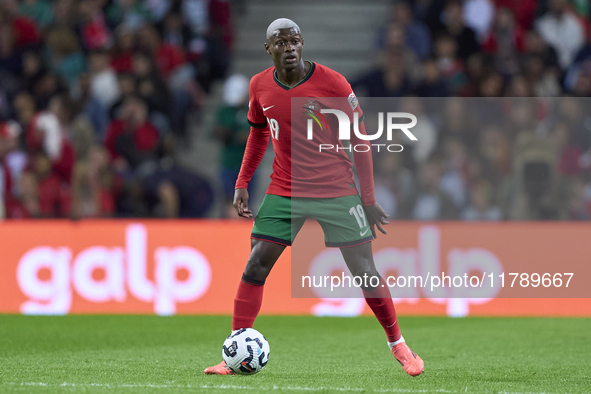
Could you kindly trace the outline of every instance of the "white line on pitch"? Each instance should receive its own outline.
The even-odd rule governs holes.
[[[217,385],[180,385],[158,384],[125,384],[91,383],[83,384],[65,382],[60,384],[54,383],[32,382],[22,382],[18,383],[12,382],[4,382],[0,385],[7,386],[27,386],[50,387],[92,387],[113,389],[114,388],[151,388],[174,389],[217,389],[240,390],[275,391],[279,390],[294,391],[306,391],[310,392],[327,390],[347,392],[364,392],[387,393],[459,393],[460,391],[455,390],[437,389],[433,390],[423,389],[398,389],[394,388],[388,389],[369,389],[349,387],[323,387],[281,386],[274,385],[272,386],[245,386],[225,384]],[[495,393],[498,394],[552,394],[547,392],[510,392],[502,390]],[[460,392],[469,392],[466,386],[466,390]]]

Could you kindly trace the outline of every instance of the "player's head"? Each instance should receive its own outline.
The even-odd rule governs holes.
[[[268,54],[272,57],[275,67],[279,68],[290,69],[303,66],[301,55],[304,41],[302,37],[300,28],[296,23],[289,19],[285,18],[280,18],[273,21],[267,28],[265,48]]]

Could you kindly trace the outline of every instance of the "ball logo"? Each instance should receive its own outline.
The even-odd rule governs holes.
[[[29,298],[21,306],[21,312],[25,314],[67,314],[71,308],[74,291],[85,300],[96,303],[115,302],[125,302],[130,295],[137,300],[152,303],[156,314],[169,315],[176,313],[176,303],[185,303],[197,300],[208,290],[211,280],[211,270],[209,262],[202,253],[191,247],[184,246],[155,248],[153,258],[154,264],[153,281],[147,278],[147,231],[144,225],[132,224],[126,227],[125,247],[91,246],[74,255],[70,247],[55,247],[41,246],[31,249],[21,257],[17,267],[17,279],[20,290]],[[97,270],[104,273],[100,279],[93,276]],[[42,271],[49,272],[49,277],[39,278]],[[183,279],[179,279],[180,271],[186,274]]]

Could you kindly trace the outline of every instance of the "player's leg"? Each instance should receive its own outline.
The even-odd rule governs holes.
[[[263,296],[265,280],[285,248],[290,245],[302,224],[299,220],[291,221],[291,202],[289,198],[272,195],[266,195],[256,217],[251,236],[251,252],[238,287],[234,303],[234,308],[232,322],[232,330],[252,327],[261,307]],[[218,374],[225,375],[234,373],[223,361],[219,364],[205,369],[205,374]]]
[[[261,307],[265,280],[286,246],[290,245],[298,229],[294,232],[292,228],[292,211],[291,198],[274,195],[266,195],[255,219],[251,235],[251,252],[238,288],[234,304],[232,329],[251,328]]]
[[[339,247],[347,265],[353,276],[376,278],[373,282],[369,281],[363,291],[366,302],[386,332],[389,347],[406,372],[414,376],[420,374],[423,370],[423,361],[409,349],[401,335],[394,307],[389,290],[376,269],[373,258],[371,240],[373,239],[365,216],[360,197],[357,195],[328,199],[318,199],[313,204],[317,205],[313,210],[313,217],[317,219],[323,228],[325,235],[325,242],[327,247]]]
[[[368,305],[386,332],[388,345],[395,357],[402,366],[405,372],[412,376],[416,376],[420,374],[424,371],[424,364],[421,358],[409,348],[401,334],[394,305],[388,287],[377,271],[373,259],[371,242],[367,242],[356,246],[341,248],[342,255],[352,275],[362,278],[378,278],[378,280],[371,281],[370,279],[364,284],[363,293],[365,299]]]
[[[234,300],[234,309],[232,319],[232,331],[242,328],[252,328],[261,306],[263,297],[264,283],[269,273],[286,246],[276,243],[255,239],[251,239],[251,253],[247,263]],[[225,361],[213,366],[209,367],[204,370],[205,374],[230,375],[235,373],[226,365]]]
[[[243,328],[252,328],[254,322],[262,304],[264,285],[267,277],[275,263],[282,253],[286,246],[276,243],[255,239],[251,239],[251,253],[240,282],[234,302],[234,309],[232,323],[232,330],[237,330]]]

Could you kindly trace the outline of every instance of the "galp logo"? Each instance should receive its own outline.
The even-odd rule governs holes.
[[[498,278],[504,271],[502,262],[493,251],[479,247],[463,248],[453,248],[444,253],[441,246],[441,230],[436,226],[421,226],[418,230],[416,248],[401,249],[393,247],[383,248],[374,253],[375,267],[385,277],[395,271],[399,277],[409,278],[409,285],[388,288],[396,302],[416,303],[419,298],[424,298],[435,304],[445,304],[447,315],[458,317],[469,315],[471,305],[483,304],[489,302],[497,296],[502,289],[501,281],[495,281],[493,287],[489,284],[481,287],[467,286],[435,287],[426,285],[420,286],[411,283],[412,278],[442,275],[442,259],[447,262],[444,274],[453,277],[462,276],[472,272],[483,273]],[[366,306],[363,298],[335,298],[335,293],[327,286],[312,288],[321,301],[312,307],[313,315],[356,316],[361,314]],[[339,251],[330,249],[319,253],[311,262],[308,272],[311,277],[325,277],[346,269]],[[343,295],[350,295],[345,288]]]
[[[186,246],[156,248],[154,254],[154,281],[147,278],[147,228],[140,224],[132,224],[126,227],[125,243],[123,247],[90,246],[74,256],[70,248],[41,246],[31,249],[21,257],[17,269],[17,278],[20,289],[29,299],[21,305],[20,311],[25,314],[67,314],[71,308],[73,291],[86,300],[94,303],[115,302],[125,302],[130,295],[140,301],[153,303],[155,314],[168,315],[176,313],[176,304],[195,301],[205,294],[211,282],[211,270],[209,262],[203,254],[196,249]],[[39,277],[42,271],[49,272],[49,276]],[[96,272],[103,274],[97,278]]]
[[[417,120],[416,116],[410,113],[400,112],[378,112],[378,129],[376,133],[370,135],[362,134],[359,130],[359,112],[354,112],[352,121],[344,111],[333,109],[320,109],[317,100],[308,100],[308,102],[304,107],[304,114],[308,116],[307,123],[307,140],[314,140],[314,124],[318,125],[321,132],[329,128],[323,114],[331,114],[336,116],[338,123],[338,140],[351,140],[351,129],[360,140],[365,141],[373,141],[379,139],[384,133],[384,129],[386,130],[386,137],[388,141],[392,141],[393,130],[400,130],[412,141],[417,141],[417,139],[410,130],[417,124]],[[323,143],[319,145],[319,152],[330,150],[334,150],[338,152],[340,150],[362,152],[368,152],[373,147],[377,148],[378,153],[382,147],[391,152],[402,152],[403,146],[399,144],[381,144],[377,143],[367,144],[354,144],[347,146],[342,146]],[[395,123],[394,119],[409,119],[410,123]],[[348,99],[350,105],[353,110],[357,107],[356,97],[354,102]],[[384,127],[384,119],[386,119],[386,126]]]

